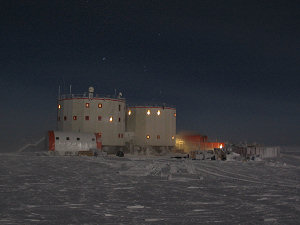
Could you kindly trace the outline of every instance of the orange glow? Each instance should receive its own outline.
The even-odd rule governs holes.
[[[111,122],[113,121],[113,117],[111,116],[109,119],[110,123]]]
[[[170,138],[173,140],[176,138],[173,136]]]
[[[151,113],[149,109],[148,108],[147,112],[148,117]]]
[[[174,113],[174,117],[176,117],[176,113]]]
[[[157,113],[158,117],[161,113],[160,110],[158,110]]]
[[[77,120],[77,116],[73,116],[73,120]]]
[[[219,148],[222,149],[223,147],[222,143]]]
[[[150,135],[147,135],[146,138],[149,139],[150,139]]]
[[[61,105],[59,103],[58,105],[58,109],[61,109]]]
[[[100,102],[98,105],[98,108],[102,108],[102,104]]]
[[[129,117],[130,116],[132,112],[131,111],[130,109],[128,112]]]

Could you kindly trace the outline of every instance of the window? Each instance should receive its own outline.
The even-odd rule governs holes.
[[[160,135],[157,135],[157,139],[160,139]]]
[[[119,117],[118,121],[121,122],[121,118]]]
[[[73,120],[77,120],[77,116],[73,116]]]
[[[161,113],[160,110],[158,110],[157,113],[158,117]]]
[[[113,121],[113,117],[111,116],[110,115],[109,122],[112,122]]]
[[[148,117],[151,113],[149,109],[148,108],[147,112]]]
[[[119,103],[119,111],[121,111],[121,105]]]
[[[132,112],[131,111],[130,109],[128,112],[129,117],[130,116]]]
[[[88,108],[90,107],[90,103],[85,103],[85,107]]]
[[[119,139],[121,136],[119,132],[118,137]]]
[[[70,140],[70,138],[68,137],[66,137],[66,140]]]
[[[61,109],[61,105],[59,103],[58,105],[58,109]]]
[[[92,138],[92,141],[95,141],[95,138]]]
[[[100,116],[98,116],[98,121],[101,121],[102,117]]]
[[[170,138],[173,140],[176,138],[173,136]]]
[[[67,119],[67,117],[65,115],[64,118],[65,122]]]
[[[149,139],[150,139],[150,135],[146,135],[146,138]]]
[[[89,120],[89,116],[85,116],[85,120]]]
[[[60,121],[60,117],[59,118],[58,116],[57,121]]]
[[[56,137],[56,140],[59,140],[59,137]]]
[[[79,139],[81,138],[77,137],[77,141],[81,140]]]
[[[174,117],[176,117],[176,113],[174,113]]]
[[[100,102],[98,105],[98,108],[102,108],[102,104]]]
[[[123,132],[121,135],[121,138],[123,138]]]

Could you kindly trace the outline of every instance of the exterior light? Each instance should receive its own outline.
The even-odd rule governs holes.
[[[90,103],[85,103],[85,107],[88,108],[89,108]]]
[[[174,113],[174,117],[176,117],[176,113]]]
[[[132,113],[131,110],[129,110],[128,113],[129,117]]]
[[[157,113],[158,117],[161,113],[160,110],[158,110]]]
[[[222,143],[219,148],[222,149],[223,147]]]
[[[148,108],[147,112],[148,117],[151,113],[149,109]]]
[[[61,109],[61,105],[59,103],[58,105],[58,109]]]
[[[150,139],[150,135],[146,135],[146,138],[149,139]]]
[[[109,122],[112,122],[113,121],[113,117],[112,116],[109,118]]]
[[[102,104],[100,102],[98,105],[98,108],[102,108]]]
[[[170,138],[173,140],[176,138],[173,136]]]

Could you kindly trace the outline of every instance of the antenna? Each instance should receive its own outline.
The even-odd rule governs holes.
[[[72,85],[70,83],[70,96],[72,92]]]
[[[61,91],[61,88],[59,84],[58,89],[58,99],[60,99],[61,93],[60,95]]]

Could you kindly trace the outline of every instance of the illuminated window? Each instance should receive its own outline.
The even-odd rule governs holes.
[[[64,118],[65,122],[67,119],[67,117],[65,115]]]
[[[131,110],[129,110],[128,113],[129,117],[132,113]]]
[[[121,122],[121,118],[119,118],[118,121]]]
[[[85,107],[88,108],[90,107],[90,103],[85,103]]]
[[[146,138],[149,139],[150,139],[150,135],[146,135]]]
[[[111,122],[113,121],[113,117],[111,116],[109,119],[110,123]]]
[[[102,104],[100,102],[98,105],[98,108],[102,108]]]
[[[61,105],[59,103],[58,105],[58,109],[61,109]]]
[[[157,135],[157,139],[160,139],[160,135]]]
[[[170,138],[173,140],[176,138],[173,136]]]
[[[100,116],[98,116],[98,121],[101,121],[102,117]]]
[[[158,117],[161,113],[160,110],[158,110],[157,113]]]
[[[85,120],[89,120],[89,116],[85,116]]]
[[[147,115],[149,116],[151,114],[150,110],[147,110]]]
[[[73,116],[73,120],[77,120],[77,116]]]
[[[174,113],[174,117],[176,117],[176,113]]]
[[[58,117],[57,120],[60,121],[60,117]]]

